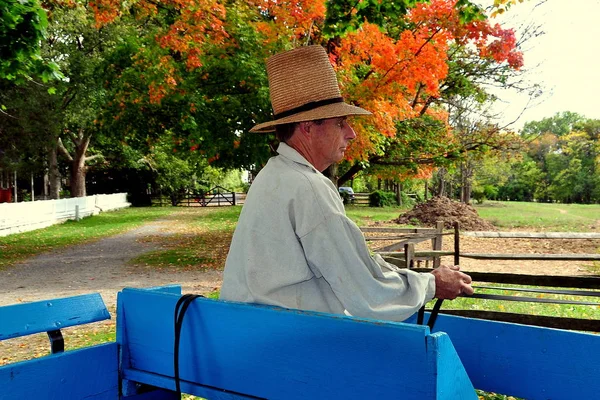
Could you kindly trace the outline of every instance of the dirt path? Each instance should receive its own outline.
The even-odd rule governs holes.
[[[143,239],[168,234],[166,228],[170,221],[156,221],[123,234],[107,238],[91,243],[42,254],[18,264],[0,271],[0,305],[5,305],[95,292],[99,292],[110,310],[114,310],[116,302],[116,295],[123,287],[149,287],[170,284],[181,284],[184,292],[207,293],[220,286],[222,272],[212,270],[207,272],[191,271],[153,270],[127,265],[128,261],[140,255],[160,247],[160,241]]]

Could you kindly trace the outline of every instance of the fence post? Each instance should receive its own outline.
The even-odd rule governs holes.
[[[18,202],[17,187],[17,173],[16,169],[13,173],[14,177],[14,203],[16,203]]]
[[[442,241],[443,237],[442,235],[444,226],[444,222],[442,221],[437,221],[436,224],[436,235],[434,239],[432,239],[432,244],[433,250],[441,250],[442,248]],[[441,262],[441,258],[439,257],[434,257],[433,262],[433,268],[436,268],[440,266]]]
[[[75,205],[75,220],[78,221],[80,220],[79,213],[79,205]]]
[[[408,269],[412,269],[414,265],[414,256],[415,248],[414,243],[408,243],[404,245],[405,261],[405,267]]]
[[[460,263],[460,240],[459,231],[460,225],[458,221],[455,221],[453,225],[454,227],[454,265],[459,265]]]

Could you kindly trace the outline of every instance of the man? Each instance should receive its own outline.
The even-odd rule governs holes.
[[[396,268],[383,260],[379,255],[371,256],[361,231],[345,214],[343,203],[334,185],[321,172],[333,163],[341,161],[348,144],[357,136],[345,117],[352,115],[369,115],[368,111],[343,102],[334,71],[324,49],[319,46],[310,46],[275,55],[266,62],[275,120],[257,125],[250,131],[265,132],[275,129],[279,141],[278,156],[271,158],[252,184],[236,228],[226,263],[220,299],[275,305],[283,307],[398,321],[406,320],[431,298],[451,299],[463,293],[472,294],[471,279],[454,267],[441,267],[426,275]]]

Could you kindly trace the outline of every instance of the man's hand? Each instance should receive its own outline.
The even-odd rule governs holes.
[[[473,294],[474,291],[471,285],[472,280],[470,276],[459,271],[459,266],[440,266],[431,272],[435,277],[436,290],[435,297],[439,299],[454,299],[463,293],[468,295]]]

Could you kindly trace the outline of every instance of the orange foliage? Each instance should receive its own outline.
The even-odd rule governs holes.
[[[207,45],[219,45],[225,42],[229,36],[224,27],[226,12],[224,5],[219,0],[163,0],[159,3],[151,0],[139,0],[127,5],[121,0],[94,0],[89,4],[94,12],[97,29],[107,25],[119,18],[126,7],[135,7],[137,17],[141,19],[158,16],[160,9],[169,9],[178,16],[171,25],[166,26],[159,31],[155,38],[157,45],[166,51],[156,64],[156,53],[151,48],[141,48],[136,58],[136,64],[151,72],[142,77],[148,87],[148,94],[150,103],[159,104],[164,97],[172,93],[180,79],[177,73],[177,64],[183,59],[187,70],[193,70],[201,67],[204,50]]]
[[[441,97],[440,88],[448,74],[448,51],[451,44],[473,47],[481,57],[519,69],[523,64],[522,54],[516,50],[515,31],[504,29],[485,20],[461,24],[455,0],[432,0],[416,4],[405,17],[412,28],[401,33],[398,38],[393,38],[378,26],[366,21],[356,30],[329,43],[330,59],[338,75],[341,89],[346,100],[372,111],[375,117],[368,119],[356,118],[354,126],[358,136],[346,153],[347,160],[361,161],[368,160],[371,155],[382,153],[385,142],[396,135],[396,123],[426,113],[444,121],[448,120],[445,112],[430,105],[429,100]],[[165,7],[174,10],[177,17],[171,25],[159,31],[155,38],[158,45],[165,53],[159,58],[148,48],[141,49],[134,62],[145,72],[140,78],[147,84],[150,103],[158,104],[166,96],[175,91],[180,81],[177,68],[183,61],[188,70],[200,69],[206,45],[235,46],[225,29],[226,3],[216,0],[164,0],[158,3],[150,0],[137,0],[133,6],[141,18],[156,16]],[[257,13],[246,20],[264,37],[265,46],[275,44],[277,49],[296,47],[310,43],[323,43],[320,29],[325,19],[327,0],[246,0],[247,11]],[[96,25],[100,27],[118,18],[124,3],[119,0],[94,0],[90,3],[95,13]],[[424,176],[432,171],[424,167],[420,173]],[[501,0],[505,5],[515,0]]]
[[[516,41],[513,31],[504,29],[487,21],[476,21],[466,24],[461,24],[455,0],[433,0],[419,3],[411,9],[406,17],[412,29],[402,32],[397,40],[391,37],[381,27],[365,21],[358,29],[335,41],[335,47],[329,42],[330,59],[338,75],[341,90],[346,100],[372,111],[373,119],[356,119],[354,126],[358,136],[346,153],[348,161],[366,161],[372,155],[381,153],[386,139],[395,136],[397,122],[419,116],[424,112],[446,122],[448,113],[425,102],[440,97],[440,88],[448,74],[448,51],[451,44],[474,46],[480,57],[490,59],[497,63],[506,63],[516,70],[522,66],[522,54],[515,49]],[[269,17],[267,21],[262,19],[254,27],[265,36],[266,44],[288,42],[297,47],[309,42],[319,43],[319,31],[316,27],[325,19],[325,0],[276,1],[272,0],[249,0],[250,5]],[[424,168],[419,174],[426,175],[432,172],[430,168]],[[440,140],[452,141],[451,132],[448,128],[447,137]]]
[[[326,0],[296,0],[292,1],[288,0],[279,1],[271,0],[249,0],[248,5],[257,9],[262,13],[268,13],[272,18],[272,22],[259,22],[256,26],[258,31],[264,34],[267,38],[267,42],[275,42],[284,37],[289,37],[293,41],[300,38],[305,37],[310,33],[314,33],[318,31],[318,26],[323,22],[326,11]]]

